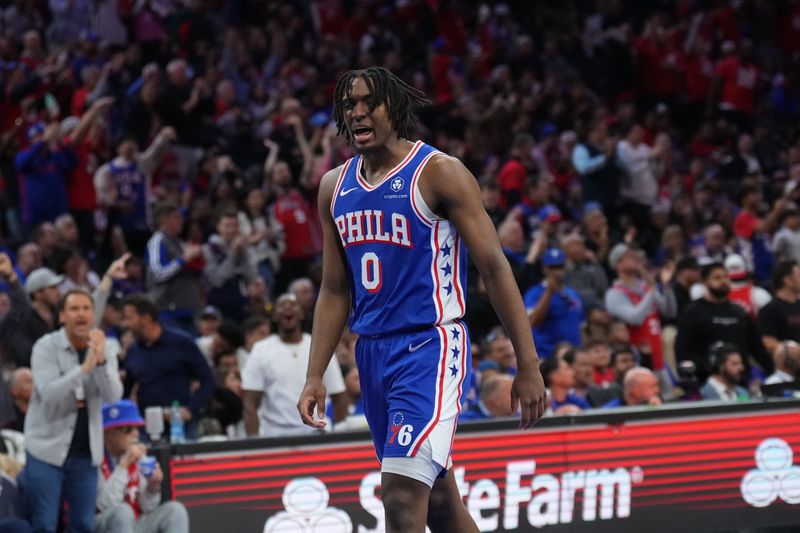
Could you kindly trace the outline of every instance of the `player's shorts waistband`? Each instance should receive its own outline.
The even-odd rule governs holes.
[[[363,338],[373,340],[386,339],[428,331],[438,327],[445,327],[456,324],[462,323],[462,320],[454,320],[446,323],[425,325],[426,326],[420,326],[407,329],[384,332],[376,334],[362,334],[357,332],[360,338]]]

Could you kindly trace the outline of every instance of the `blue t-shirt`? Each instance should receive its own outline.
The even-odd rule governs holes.
[[[591,407],[589,403],[583,398],[572,393],[568,393],[564,401],[560,402],[550,397],[550,406],[553,411],[555,411],[559,408],[565,405],[574,405],[583,410],[590,409]]]
[[[581,345],[580,326],[584,316],[583,307],[580,297],[575,290],[567,286],[561,291],[553,294],[547,316],[541,324],[533,328],[533,334],[538,354],[542,357],[548,358],[552,356],[558,343],[566,340],[575,346]],[[524,301],[526,308],[530,311],[535,307],[545,292],[545,284],[539,284],[529,289],[525,295]]]

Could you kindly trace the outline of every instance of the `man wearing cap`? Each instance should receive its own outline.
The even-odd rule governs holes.
[[[0,322],[0,346],[6,346],[16,366],[21,367],[29,367],[33,344],[45,334],[58,329],[58,306],[60,297],[59,286],[65,279],[47,268],[40,268],[33,271],[28,275],[23,286],[19,281],[7,254],[0,253],[0,279],[4,278],[8,281],[12,312],[8,313]],[[92,296],[97,316],[101,317],[113,282],[125,276],[124,263],[129,256],[127,254],[113,262],[105,274]]]
[[[0,278],[5,278],[9,286],[9,294],[12,309],[0,323],[0,345],[6,346],[15,365],[19,367],[30,367],[32,347],[37,340],[46,334],[55,330],[58,325],[57,307],[60,297],[58,286],[63,281],[63,277],[57,275],[49,268],[39,268],[29,274],[23,287],[17,277],[10,259],[6,254],[0,254]]]
[[[605,270],[600,264],[595,255],[587,249],[583,236],[578,233],[573,233],[561,239],[561,245],[566,257],[566,283],[577,291],[585,308],[602,306],[604,296],[609,284]]]
[[[566,258],[563,252],[556,248],[550,248],[543,254],[541,262],[544,269],[545,281],[531,288],[526,294],[524,300],[537,348],[541,357],[548,358],[552,356],[558,343],[564,341],[570,342],[574,346],[579,346],[581,342],[580,327],[583,317],[583,306],[579,295],[574,289],[565,285],[565,266]]]
[[[612,316],[625,322],[629,329],[631,341],[643,355],[649,356],[654,370],[658,371],[664,368],[661,328],[661,316],[668,318],[675,316],[676,308],[675,296],[670,284],[674,268],[670,262],[661,269],[658,284],[648,269],[640,251],[620,242],[609,252],[609,266],[617,273],[617,279],[605,295],[605,307]]]
[[[73,289],[65,294],[59,305],[59,317],[64,327],[43,337],[34,345],[31,361],[34,388],[25,421],[24,431],[27,453],[26,465],[20,481],[35,531],[55,531],[62,500],[67,504],[68,531],[88,533],[92,531],[98,468],[103,458],[101,403],[118,401],[123,393],[117,365],[117,355],[106,342],[102,331],[93,327],[94,315],[92,296],[82,289]]]
[[[163,479],[163,472],[154,458],[146,457],[147,448],[139,442],[139,428],[145,425],[136,405],[130,399],[103,405],[104,453],[99,473],[96,505],[99,513],[95,518],[94,533],[148,533],[152,532],[189,533],[189,520],[184,505],[176,501],[161,502],[161,486]]]
[[[38,223],[52,220],[68,211],[66,176],[77,164],[77,157],[71,147],[62,145],[59,124],[51,124],[46,126],[42,123],[36,123],[28,129],[29,146],[18,153],[15,159],[15,168],[20,178],[20,193],[22,220],[29,232]]]

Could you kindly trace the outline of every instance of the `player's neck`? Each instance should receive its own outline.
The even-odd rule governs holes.
[[[382,179],[389,171],[397,166],[408,154],[415,144],[406,139],[401,139],[393,136],[384,145],[365,151],[361,154],[363,162],[362,167],[363,177],[370,183],[374,183]]]

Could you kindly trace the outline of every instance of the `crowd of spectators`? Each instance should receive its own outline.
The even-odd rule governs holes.
[[[496,2],[435,0],[216,1],[212,0],[0,0],[0,247],[0,345],[6,378],[0,391],[0,423],[20,431],[37,383],[30,371],[32,348],[41,337],[59,329],[59,299],[76,287],[92,291],[96,323],[118,356],[124,395],[144,408],[178,403],[190,437],[272,435],[294,415],[292,370],[303,366],[320,272],[321,234],[316,211],[316,189],[323,173],[354,155],[330,121],[333,86],[348,69],[382,64],[430,96],[415,135],[462,160],[475,176],[525,301],[551,399],[551,413],[568,414],[583,410],[706,398],[733,401],[761,395],[760,385],[794,381],[800,352],[800,2],[744,0],[558,0]],[[470,329],[475,370],[463,419],[505,416],[514,355],[474,268],[469,283],[465,321]],[[328,376],[332,427],[363,427],[352,332],[344,333]]]

